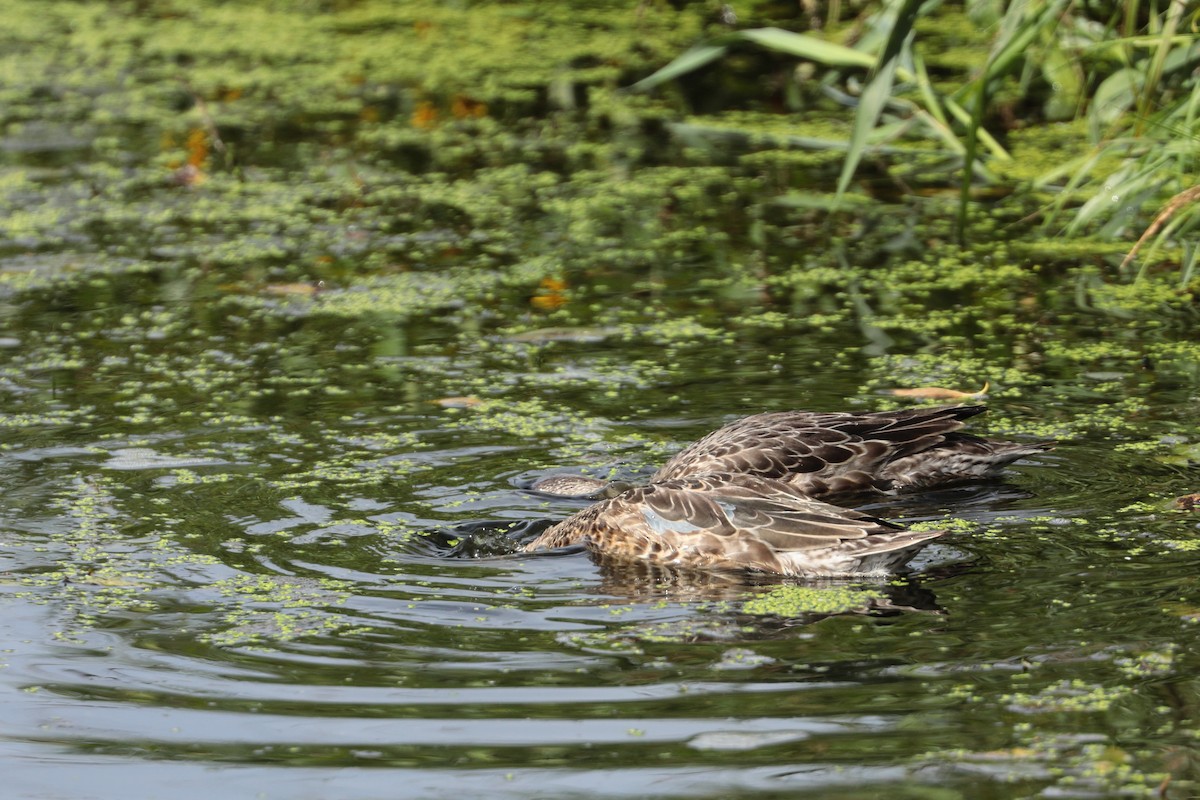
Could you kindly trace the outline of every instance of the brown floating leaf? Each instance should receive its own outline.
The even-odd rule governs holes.
[[[117,587],[122,588],[129,587],[142,586],[140,582],[113,575],[89,575],[74,580],[75,583],[105,587]]]
[[[985,397],[991,383],[985,382],[984,386],[977,392],[971,393],[939,387],[923,387],[908,389],[894,389],[889,392],[894,396],[919,399],[950,400],[969,399],[979,399]]]
[[[323,289],[323,282],[296,282],[294,283],[287,283],[269,284],[262,287],[262,293],[277,296],[309,296],[314,295]]]
[[[473,396],[457,396],[455,397],[445,397],[430,401],[444,408],[467,408],[482,404],[482,400]]]

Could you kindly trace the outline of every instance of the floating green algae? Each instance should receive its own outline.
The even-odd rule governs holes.
[[[216,645],[243,647],[349,632],[356,627],[353,621],[335,609],[349,598],[350,584],[332,580],[317,580],[275,575],[239,575],[215,583],[210,587],[223,597],[222,627],[203,634],[199,637]]]
[[[882,593],[869,589],[849,586],[823,587],[813,587],[794,585],[783,585],[742,604],[742,611],[748,614],[793,617],[815,614],[820,615],[859,612],[869,609],[872,604],[885,598]]]
[[[1013,709],[1029,713],[1042,712],[1094,712],[1107,711],[1117,702],[1132,691],[1127,687],[1105,687],[1091,685],[1079,679],[1059,682],[1036,693],[1019,692],[1003,696],[999,699]]]

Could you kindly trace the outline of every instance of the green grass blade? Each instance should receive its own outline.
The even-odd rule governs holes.
[[[964,163],[960,185],[958,211],[956,218],[956,233],[960,245],[965,244],[970,204],[971,188],[973,177],[972,167],[976,162],[978,152],[979,134],[983,130],[982,116],[987,104],[987,80],[980,78],[974,85],[975,95],[971,104],[972,112],[966,131],[966,141],[964,149]]]
[[[1095,42],[1086,46],[1080,53],[1086,56],[1091,57],[1103,56],[1113,50],[1120,52],[1133,48],[1148,49],[1156,49],[1165,41],[1172,45],[1188,45],[1195,46],[1197,43],[1195,34],[1176,34],[1172,36],[1152,35],[1130,36],[1117,39],[1107,39]]]
[[[877,62],[872,56],[849,47],[808,35],[795,33],[777,28],[768,27],[729,33],[696,45],[654,73],[631,86],[631,90],[640,91],[650,89],[694,71],[724,56],[733,44],[746,42],[832,67],[870,68]]]
[[[1157,98],[1157,89],[1163,74],[1164,65],[1168,55],[1171,51],[1171,40],[1174,35],[1185,8],[1185,0],[1172,0],[1168,10],[1159,45],[1155,50],[1142,89],[1142,95],[1139,102],[1139,117],[1143,119],[1147,118]]]
[[[1056,0],[1028,17],[1017,16],[1010,18],[1006,15],[1007,30],[989,57],[982,79],[990,80],[1009,71],[1016,63],[1024,60],[1027,56],[1029,48],[1048,30],[1053,31],[1060,23],[1061,15],[1066,4],[1065,0]],[[1014,3],[1011,9],[1020,16],[1028,3]]]
[[[869,69],[876,66],[878,59],[870,54],[831,41],[772,27],[729,33],[696,45],[654,73],[631,86],[630,90],[641,91],[650,89],[694,71],[724,56],[735,43],[746,42],[832,67]],[[909,81],[915,77],[907,70],[897,66],[895,74],[900,80]]]
[[[1091,223],[1105,217],[1118,222],[1106,226],[1108,235],[1127,223],[1132,214],[1162,185],[1164,179],[1163,158],[1147,162],[1129,162],[1105,179],[1097,188],[1095,194],[1077,210],[1075,217],[1067,227],[1067,235],[1078,234]]]
[[[765,144],[774,147],[783,147],[815,151],[846,151],[849,144],[845,140],[825,139],[751,130],[730,125],[704,124],[689,122],[673,122],[666,125],[672,135],[689,144],[700,144],[704,142],[719,142],[728,147],[740,147],[748,149]],[[883,155],[907,157],[930,157],[940,155],[945,151],[929,148],[897,147],[877,144],[872,147],[873,151]]]
[[[1186,213],[1177,216],[1159,230],[1151,242],[1150,246],[1140,258],[1141,264],[1136,277],[1136,281],[1141,281],[1146,277],[1151,266],[1156,260],[1159,250],[1175,237],[1181,229],[1185,230],[1196,222]],[[1192,265],[1188,263],[1190,257],[1185,246],[1181,266],[1184,275],[1190,274]]]
[[[1102,81],[1093,95],[1089,110],[1089,127],[1093,141],[1099,141],[1113,124],[1117,122],[1136,102],[1143,75],[1141,71],[1131,68],[1123,68],[1114,72]]]
[[[720,39],[693,47],[654,73],[629,87],[633,91],[644,91],[658,86],[702,67],[724,56],[729,48],[728,36]]]
[[[875,128],[891,93],[895,78],[896,60],[892,59],[884,64],[867,85],[861,95],[847,152],[838,181],[835,196],[839,198],[843,196],[866,151],[868,137]]]
[[[1184,248],[1184,256],[1182,260],[1182,269],[1180,277],[1180,287],[1188,286],[1194,276],[1198,274],[1198,268],[1200,268],[1200,246],[1193,242],[1185,242],[1183,246]]]
[[[828,66],[870,68],[876,64],[876,58],[866,53],[826,40],[777,28],[769,27],[740,31],[740,38],[770,49],[820,63]]]
[[[1004,161],[1011,161],[1013,156],[985,129],[979,127],[976,131],[976,135],[980,143],[988,149],[992,156]],[[972,125],[973,115],[969,113],[958,103],[950,98],[946,98],[945,107],[957,121],[965,126]]]
[[[918,12],[923,0],[904,0],[877,62],[874,74],[861,95],[847,154],[838,180],[835,197],[842,198],[865,153],[870,134],[875,128],[892,94],[901,55],[907,47]]]
[[[944,128],[948,130],[949,126],[944,110],[927,72],[924,61],[917,52],[913,52],[913,57],[915,72],[915,81],[925,106],[926,111]],[[961,151],[961,142],[958,147]]]

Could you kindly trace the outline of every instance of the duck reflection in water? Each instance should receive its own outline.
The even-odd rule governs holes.
[[[747,601],[789,587],[801,587],[816,593],[812,607],[801,604],[796,611],[782,614],[796,623],[807,624],[827,617],[848,614],[887,616],[910,612],[944,613],[934,593],[920,584],[923,578],[932,577],[938,579],[970,570],[974,566],[969,562],[942,563],[920,576],[910,576],[901,581],[878,582],[872,585],[870,591],[859,592],[861,604],[852,607],[824,608],[819,595],[828,591],[840,598],[845,590],[863,586],[862,579],[844,578],[824,578],[782,579],[778,575],[732,570],[703,570],[673,567],[649,561],[634,561],[593,553],[592,559],[598,570],[600,582],[598,587],[604,594],[636,603],[712,603],[729,602],[731,608],[739,608]]]

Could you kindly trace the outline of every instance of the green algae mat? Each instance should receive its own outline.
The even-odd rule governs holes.
[[[842,205],[830,201],[841,154],[809,144],[848,138],[851,116],[833,101],[782,112],[769,100],[780,65],[758,53],[735,53],[735,84],[682,84],[637,94],[624,89],[729,22],[707,3],[0,2],[0,664],[5,796],[29,799],[427,797],[1193,797],[1200,754],[1200,516],[1174,499],[1200,490],[1200,338],[1192,284],[1178,270],[1154,269],[1137,281],[1117,268],[1130,243],[1061,237],[1024,221],[1045,197],[1003,192],[976,198],[966,241],[954,243],[955,194],[935,142],[911,140],[879,154]],[[840,584],[678,573],[592,561],[584,552],[515,555],[518,545],[582,505],[526,491],[535,479],[561,471],[638,481],[688,442],[738,415],[777,409],[878,409],[986,396],[981,432],[1060,445],[989,483],[862,501],[859,506],[902,523],[952,528],[896,581]],[[1012,131],[1013,181],[1074,155],[1080,128],[1071,122]],[[776,24],[782,11],[766,3],[738,11]]]

